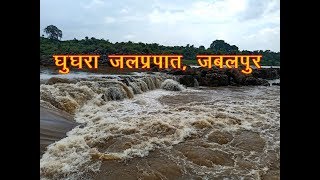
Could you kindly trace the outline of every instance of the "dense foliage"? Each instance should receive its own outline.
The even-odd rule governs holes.
[[[230,45],[222,40],[216,40],[212,42],[209,48],[205,48],[204,46],[196,47],[192,45],[187,44],[186,46],[166,46],[160,45],[156,43],[149,44],[140,42],[136,43],[130,41],[126,42],[120,42],[112,43],[107,40],[92,38],[85,37],[85,39],[79,40],[76,39],[63,41],[42,37],[40,37],[40,59],[52,58],[52,54],[98,54],[102,55],[117,54],[179,54],[183,55],[183,60],[191,61],[195,62],[190,64],[197,64],[196,59],[196,54],[261,54],[263,57],[260,65],[265,65],[276,66],[280,65],[280,52],[273,52],[269,50],[263,51],[262,50],[256,51],[239,51],[238,47],[234,45]]]

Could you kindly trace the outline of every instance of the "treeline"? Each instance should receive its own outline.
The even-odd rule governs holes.
[[[178,46],[166,46],[160,45],[156,43],[149,44],[145,43],[135,43],[130,41],[126,42],[120,42],[113,43],[103,39],[97,39],[93,37],[91,38],[85,37],[85,39],[79,40],[75,39],[71,40],[62,41],[50,39],[44,37],[40,37],[40,60],[47,59],[51,61],[54,54],[98,54],[102,55],[117,54],[179,54],[183,55],[183,60],[194,60],[194,64],[196,64],[196,55],[199,54],[261,54],[262,58],[261,65],[274,66],[280,66],[280,52],[273,52],[269,50],[263,51],[262,50],[256,51],[246,51],[248,50],[239,51],[238,47],[234,45],[230,45],[222,40],[216,40],[212,42],[209,48],[205,48],[204,46],[195,47],[194,45]]]

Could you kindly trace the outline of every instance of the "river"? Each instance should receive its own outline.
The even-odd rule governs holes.
[[[179,87],[179,91],[166,90],[161,88],[165,79],[174,77],[158,73],[152,75],[141,73],[130,75],[100,75],[81,74],[64,76],[68,79],[65,83],[46,84],[47,80],[55,75],[43,73],[40,77],[40,103],[43,108],[67,113],[64,118],[63,122],[67,121],[67,129],[61,128],[66,132],[66,137],[56,141],[47,147],[40,158],[40,175],[42,179],[190,179],[280,179],[280,86],[209,87],[187,88]]]

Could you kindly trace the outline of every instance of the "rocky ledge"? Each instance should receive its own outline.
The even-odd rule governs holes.
[[[253,72],[250,74],[245,74],[241,72],[242,68],[236,69],[219,69],[215,67],[211,69],[204,68],[198,67],[200,68],[191,68],[189,65],[185,72],[179,69],[171,70],[163,70],[160,72],[165,72],[169,74],[181,76],[179,78],[179,82],[184,85],[188,87],[205,86],[209,86],[213,87],[218,86],[229,86],[227,85],[236,86],[244,86],[255,85],[270,86],[270,83],[266,80],[272,80],[280,78],[280,68],[267,68],[253,69]],[[159,69],[153,67],[152,71],[159,71]],[[279,83],[273,85],[277,85],[280,86],[280,83]]]

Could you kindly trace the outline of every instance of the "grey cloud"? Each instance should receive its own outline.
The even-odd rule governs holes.
[[[256,34],[262,29],[269,28],[273,28],[277,26],[277,22],[267,22],[262,16],[267,13],[273,13],[277,14],[279,6],[277,1],[272,1],[271,6],[269,1],[255,1],[249,0],[245,10],[233,18],[224,19],[208,17],[200,20],[190,15],[189,13],[195,2],[209,2],[204,0],[147,0],[94,0],[40,0],[40,30],[51,24],[55,25],[63,31],[63,40],[76,38],[81,39],[86,36],[101,39],[108,39],[112,42],[128,41],[130,39],[135,42],[156,43],[167,45],[180,45],[193,44],[196,46],[203,45],[207,48],[211,42],[216,39],[225,38],[226,42],[233,43],[237,45],[240,49],[255,49],[258,47],[264,49],[279,50],[279,36],[273,33],[265,34],[260,34],[261,38],[254,39],[254,41],[245,41],[240,38],[245,35]],[[184,16],[184,18],[168,23],[164,20],[159,23],[151,23],[149,15],[157,9],[160,13],[169,13],[168,18],[175,18],[175,15]],[[267,43],[261,40],[264,36],[273,40]],[[254,20],[258,23],[253,25],[247,24],[247,20]],[[108,16],[116,21],[109,19],[109,23],[105,21]],[[240,18],[243,24],[236,21]],[[219,3],[223,3],[223,0],[219,0]],[[218,1],[212,1],[213,4]]]
[[[246,20],[257,19],[259,18],[269,10],[269,5],[273,2],[269,0],[265,1],[266,0],[248,0],[247,2],[246,9],[242,12],[239,15],[239,20],[241,21]],[[278,7],[274,6],[276,7],[273,7],[272,11],[276,11]]]

